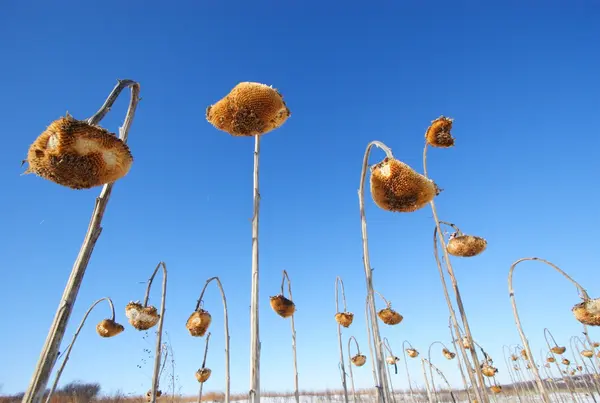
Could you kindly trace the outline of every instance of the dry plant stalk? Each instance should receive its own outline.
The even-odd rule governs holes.
[[[407,375],[407,379],[411,398],[411,402],[415,400],[414,393],[411,380],[410,373],[407,362],[406,355],[407,354],[412,358],[416,358],[419,354],[417,350],[411,345],[412,344],[405,339],[402,344],[403,354],[404,358],[405,370]],[[404,347],[408,342],[409,348]]]
[[[63,338],[89,261],[96,243],[102,230],[101,222],[111,194],[114,182],[104,185],[99,196],[96,200],[94,210],[82,245],[73,267],[39,358],[31,380],[21,403],[36,403],[41,401],[51,372],[55,364],[61,342]],[[127,87],[131,87],[131,98],[124,123],[119,132],[119,139],[126,145],[129,130],[133,121],[139,99],[140,87],[138,83],[132,80],[120,80],[97,113],[87,120],[88,125],[97,125],[108,112],[123,89]]]
[[[549,266],[562,275],[573,284],[576,286],[579,291],[581,298],[585,301],[589,301],[590,299],[585,289],[565,272],[555,265],[547,260],[535,257],[529,257],[527,258],[522,258],[514,262],[509,269],[508,282],[508,289],[513,311],[513,315],[515,319],[517,328],[529,361],[530,361],[533,374],[540,393],[545,403],[550,403],[550,398],[539,373],[537,366],[534,361],[532,353],[527,339],[524,333],[518,312],[514,293],[513,282],[513,274],[515,269],[518,264],[524,261],[539,261]]]
[[[472,342],[473,338],[466,314],[453,268],[449,256],[448,247],[445,243],[434,200],[429,201],[432,212],[436,228],[434,232],[434,254],[438,265],[438,269],[445,295],[447,295],[447,289],[445,277],[438,257],[436,234],[440,234],[440,242],[442,246],[444,261],[448,274],[450,278],[456,301],[464,327],[465,337]],[[468,371],[471,382],[476,393],[477,400],[484,403],[488,403],[489,399],[485,391],[485,381],[481,372],[479,360],[475,351],[471,350],[471,357],[475,371],[475,376],[473,376],[472,371]],[[453,120],[443,116],[441,116],[432,122],[427,131],[447,132],[446,137],[451,136],[450,132]],[[424,176],[428,178],[427,163],[427,151],[429,145],[439,147],[426,132],[426,139],[423,151],[423,166]],[[458,324],[454,310],[448,296],[446,300],[456,333],[459,335]],[[465,362],[469,362],[467,354],[461,343],[459,343],[460,350],[463,355]],[[454,139],[452,138],[451,144],[454,145]]]
[[[349,372],[352,390],[353,396],[353,402],[355,403],[358,401],[356,392],[353,374],[352,364],[359,366],[363,365],[366,361],[366,357],[360,354],[360,349],[357,341],[353,335],[348,340],[348,345],[347,349],[348,353],[348,362]],[[352,357],[351,351],[351,341],[354,341],[357,349],[357,355]],[[357,365],[354,358],[358,356],[362,356],[362,365]]]
[[[224,316],[225,359],[225,380],[226,386],[225,390],[224,403],[230,402],[230,342],[227,300],[225,294],[222,284],[219,277],[211,277],[206,282],[201,292],[196,304],[195,310],[187,321],[186,326],[191,335],[196,337],[204,335],[212,320],[210,314],[202,308],[204,294],[208,286],[211,282],[215,281],[220,292],[223,306]],[[208,341],[209,333],[207,337],[205,354],[204,361],[205,363],[208,346]],[[202,391],[202,387],[200,387],[200,398]],[[206,374],[201,373],[202,377]]]
[[[361,221],[361,227],[363,256],[367,293],[367,307],[371,312],[367,317],[371,322],[371,328],[368,335],[373,334],[373,345],[375,348],[375,357],[376,383],[378,394],[378,401],[383,402],[389,402],[389,397],[385,394],[388,389],[387,384],[387,379],[383,357],[383,352],[381,346],[381,337],[375,307],[373,282],[369,251],[367,227],[364,196],[365,190],[365,183],[370,153],[373,146],[381,148],[386,154],[387,158],[393,159],[393,155],[390,149],[384,144],[378,141],[372,141],[367,146],[364,156],[358,193],[359,199],[359,206]],[[367,327],[369,326],[367,321]]]
[[[97,330],[98,334],[102,337],[112,337],[120,333],[124,330],[123,326],[115,322],[115,309],[112,300],[108,297],[104,297],[94,302],[85,313],[64,355],[63,361],[57,372],[53,383],[49,391],[46,399],[46,403],[50,403],[63,371],[69,359],[70,355],[78,336],[82,329],[89,315],[96,306],[105,299],[109,305],[111,312],[111,318],[102,320],[98,325],[104,324],[108,323],[108,334]]]
[[[455,403],[456,403],[456,399],[452,391],[452,388],[447,379],[441,370],[440,370],[434,365],[429,361],[426,358],[424,361],[431,367],[429,368],[433,368],[436,372],[443,380],[447,386],[448,389],[452,400]],[[432,379],[432,384],[436,384],[433,378],[433,375],[431,375]]]
[[[195,376],[198,382],[200,383],[198,396],[197,403],[202,403],[203,384],[210,378],[212,371],[206,367],[206,363],[209,346],[209,342],[211,334],[210,331],[207,335],[206,339],[203,359],[201,368],[196,371]]]
[[[433,234],[433,246],[434,256],[446,303],[448,307],[451,324],[458,338],[461,335],[460,328],[456,315],[448,290],[444,273],[440,259],[438,249],[438,241],[437,236],[441,231],[441,224],[443,223],[452,227],[458,229],[454,224],[437,220],[437,215],[433,203],[431,208],[434,212],[434,216],[436,223]],[[477,375],[482,375],[480,371],[476,351],[470,350],[471,356],[474,360],[475,372],[471,370],[469,357],[463,343],[457,343],[458,349],[462,356],[472,388],[476,398],[475,400],[486,402],[485,386],[483,379],[479,380]],[[464,309],[457,282],[451,270],[449,268],[448,272],[450,276],[460,313],[464,313]],[[445,247],[442,247],[445,257],[446,267],[451,268],[451,264]],[[464,335],[462,339],[466,338],[469,344],[473,345],[473,339],[470,333]],[[462,317],[464,325],[467,316]],[[439,239],[443,244],[443,236]],[[481,388],[478,384],[478,379],[481,383]]]
[[[157,331],[155,353],[154,371],[153,372],[152,388],[150,392],[150,402],[155,403],[158,396],[159,383],[162,353],[162,338],[165,310],[167,286],[167,270],[165,262],[161,261],[157,265],[148,281],[146,293],[144,300],[144,306],[147,306],[149,295],[154,278],[161,267],[163,276],[161,296],[161,302],[159,318]]]
[[[461,334],[455,335],[454,330],[452,324],[452,319],[449,315],[449,319],[448,328],[449,326],[450,335],[455,351],[459,351],[459,348],[457,346],[457,341],[460,337],[460,341],[463,345],[463,348],[467,349],[472,347],[472,345],[466,337],[459,335]],[[472,401],[471,393],[469,390],[469,385],[466,378],[463,368],[463,364],[459,354],[457,357],[457,363],[465,391],[468,401]],[[472,370],[468,361],[464,364],[468,371]]]
[[[425,385],[429,403],[436,403],[433,399],[429,382],[426,371],[425,362],[426,360],[422,358],[421,360],[423,376],[424,377]]]
[[[384,337],[382,341],[383,346],[387,351],[389,355],[386,359],[386,363],[388,364],[387,369],[386,367],[390,386],[390,391],[389,391],[391,398],[392,402],[396,402],[393,385],[392,378],[390,371],[389,366],[393,365],[395,369],[395,374],[397,374],[397,362],[400,359],[394,355],[389,343],[388,339]]]
[[[342,340],[342,333],[341,326],[348,327],[352,322],[353,314],[347,311],[347,307],[344,284],[340,276],[337,276],[334,284],[335,292],[335,301],[336,313],[335,318],[338,325],[337,327],[340,361],[341,380],[344,393],[344,402],[347,403],[349,402],[346,378]],[[339,299],[338,286],[341,290],[344,312],[339,312]],[[340,316],[338,320],[338,315]]]
[[[456,354],[450,351],[444,343],[440,341],[434,341],[429,345],[428,352],[426,361],[429,363],[431,362],[431,350],[433,346],[438,344],[442,346],[442,354],[446,359],[451,360],[455,358]],[[433,393],[434,398],[438,399],[437,392],[435,385],[433,374],[433,368],[429,365],[429,370],[432,381],[431,389]]]
[[[213,105],[209,106],[206,111],[206,119],[217,128],[227,132],[233,136],[255,136],[254,156],[253,183],[252,251],[251,321],[251,331],[250,342],[251,346],[250,363],[250,386],[249,397],[250,403],[260,403],[260,352],[259,319],[259,215],[260,198],[259,189],[259,170],[260,136],[281,126],[291,114],[279,92],[271,87],[260,83],[248,82],[240,82],[226,96]]]

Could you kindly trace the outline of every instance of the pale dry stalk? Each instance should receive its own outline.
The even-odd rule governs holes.
[[[340,363],[341,377],[344,394],[344,402],[348,403],[349,400],[347,387],[346,376],[344,361],[342,339],[342,334],[341,325],[337,323]],[[339,312],[339,303],[338,286],[341,290],[343,303],[344,312],[347,312],[347,308],[345,292],[344,285],[342,280],[340,276],[337,276],[335,283],[335,292],[336,314]]]
[[[411,344],[411,343],[406,340],[404,340],[402,344],[402,348],[405,367],[407,378],[411,399],[411,401],[415,402],[414,392],[412,386],[412,385],[409,368],[408,367],[406,353],[406,349],[405,345],[407,342],[409,346],[411,349],[415,349],[414,348]]]
[[[377,363],[372,342],[373,338],[372,331],[372,327],[369,325],[370,321],[370,311],[369,307],[370,303],[369,297],[367,295],[365,302],[365,323],[367,332],[368,340],[367,338],[369,349],[371,362],[372,364],[372,372],[375,386],[378,398],[380,397],[384,398],[382,387],[379,381],[377,370]]]
[[[291,322],[292,345],[293,355],[294,382],[294,394],[296,403],[300,403],[298,374],[297,363],[296,333],[294,321],[294,314],[290,316]],[[291,281],[286,270],[283,270],[283,276],[281,286],[281,295],[284,295],[284,286],[286,279],[288,286],[288,292],[289,298],[292,302],[293,300],[291,284]]]
[[[22,403],[40,403],[42,399],[49,378],[56,361],[61,344],[88,264],[97,241],[102,231],[101,222],[113,189],[113,182],[103,186],[99,196],[96,200],[91,219],[82,245],[76,259],[48,334],[40,355],[31,380],[22,400]],[[124,124],[119,130],[119,138],[126,144],[129,131],[134,118],[136,109],[139,101],[140,85],[132,80],[119,80],[98,112],[86,121],[91,125],[97,125],[109,111],[123,89],[131,87],[131,97]]]
[[[150,291],[153,280],[157,273],[158,269],[162,267],[162,272],[163,276],[161,298],[160,315],[157,327],[154,368],[151,393],[151,403],[156,403],[156,394],[159,387],[160,377],[160,369],[162,354],[162,338],[165,310],[167,286],[167,270],[165,262],[160,262],[156,267],[148,281],[148,284],[144,301],[144,306],[147,306]]]
[[[590,371],[585,358],[581,357],[581,362],[577,354],[581,351],[577,345],[578,342],[582,350],[586,349],[585,343],[580,338],[576,336],[572,336],[569,340],[571,351],[573,356],[573,360],[577,366],[581,366],[585,371],[588,377],[583,376],[582,378],[586,389],[590,390],[591,388],[587,380],[589,376],[591,376],[593,385],[596,390],[596,393],[600,394],[596,378]],[[589,360],[592,366],[595,376],[597,373],[593,363],[593,358],[590,357]],[[596,400],[592,391],[589,392],[596,403]]]
[[[457,363],[461,377],[464,386],[468,401],[472,401],[468,383],[467,382],[463,368],[463,364],[461,358],[461,354],[457,354]],[[458,351],[457,340],[460,344],[462,335],[460,334],[455,336],[452,324],[452,319],[453,318],[449,317],[449,326],[450,334],[453,345],[455,351]],[[468,361],[465,366],[469,372],[470,368],[470,364]]]
[[[208,332],[205,343],[205,346],[203,359],[201,369],[203,369],[206,367],[206,363],[209,346],[209,341],[211,336],[211,332]],[[203,388],[204,382],[200,382],[198,397],[197,399],[197,403],[201,403],[202,401]]]
[[[230,403],[230,386],[231,382],[230,371],[230,338],[229,331],[228,310],[226,297],[220,278],[215,276],[208,279],[205,284],[201,292],[196,305],[195,311],[198,311],[203,303],[203,297],[206,289],[211,282],[215,281],[219,289],[221,296],[224,314],[224,328],[225,350],[225,378],[226,384],[224,400],[225,403]]]
[[[456,403],[456,400],[452,390],[452,388],[447,379],[441,370],[440,370],[428,360],[424,360],[429,364],[429,366],[435,370],[437,374],[441,377],[447,386],[450,395],[453,402]],[[432,383],[434,383],[433,374],[432,376]]]
[[[68,361],[72,350],[79,334],[83,327],[85,323],[87,318],[96,305],[105,300],[106,300],[109,305],[111,312],[111,320],[114,321],[115,319],[115,311],[114,306],[112,300],[108,297],[103,297],[92,304],[86,312],[83,317],[66,351],[64,355],[63,361],[57,372],[53,383],[49,391],[46,399],[46,403],[50,403],[59,381],[63,371]]]
[[[392,401],[395,403],[396,401],[391,374],[390,370],[390,366],[389,363],[386,367],[390,386],[390,393]],[[389,343],[388,339],[384,337],[382,341],[384,347],[390,355],[391,357],[395,357]],[[395,364],[394,363],[396,375],[397,373],[397,365]]]
[[[357,354],[360,354],[360,349],[357,341],[354,336],[351,336],[348,340],[348,362],[349,372],[352,390],[353,396],[353,400],[355,403],[358,401],[363,401],[361,400],[359,395],[359,400],[357,400],[357,395],[356,393],[354,380],[352,366],[351,342],[352,341],[354,341],[357,349]]]
[[[261,346],[259,334],[259,208],[260,204],[259,181],[260,136],[255,136],[254,158],[253,181],[253,206],[252,229],[252,273],[250,323],[251,321],[250,352],[250,386],[249,397],[250,403],[260,403],[260,348]]]
[[[522,393],[521,388],[517,381],[516,376],[513,372],[513,366],[509,364],[508,360],[511,354],[509,346],[503,345],[503,357],[508,373],[510,379],[514,390],[516,391],[517,399],[519,403],[523,403],[522,397]],[[506,351],[506,350],[508,350],[508,356]]]
[[[429,403],[436,403],[436,400],[434,400],[431,391],[425,365],[425,359],[421,359],[421,360],[423,375],[425,383],[426,390]]]
[[[533,358],[533,355],[528,341],[523,330],[518,312],[514,293],[513,282],[513,274],[515,269],[518,264],[524,261],[539,261],[551,267],[564,276],[568,280],[577,287],[582,298],[586,300],[590,298],[589,297],[585,289],[565,272],[549,261],[535,257],[529,257],[527,258],[521,258],[513,263],[510,268],[508,278],[508,289],[513,311],[513,314],[520,337],[531,364],[530,366],[540,393],[545,403],[550,403],[550,399]]]
[[[439,256],[437,235],[442,234],[441,227],[442,222],[438,219],[434,203],[431,201],[431,206],[436,226],[433,233],[433,247],[434,255],[442,287],[452,323],[456,334],[461,334],[459,325],[452,302],[450,298],[443,269]],[[471,370],[469,356],[462,343],[457,343],[465,365],[474,392],[479,402],[489,402],[489,397],[485,390],[485,384],[476,352],[474,350],[470,350],[474,371]],[[468,324],[457,281],[447,252],[446,243],[443,236],[440,235],[439,240],[441,244],[443,253],[443,257],[451,282],[454,291],[457,304],[465,330],[465,335],[470,344],[473,345],[473,338],[469,329]]]
[[[553,335],[548,328],[544,328],[544,336],[549,352],[554,359],[554,364],[557,369],[560,376],[567,387],[568,390],[572,397],[573,401],[577,401],[573,385],[572,384],[572,379],[569,377],[564,377],[564,376],[560,367],[560,358],[551,351],[552,347],[548,339],[548,335],[552,340],[554,346],[558,346],[555,339]]]
[[[373,141],[368,144],[364,155],[361,174],[361,178],[358,191],[361,222],[361,226],[363,253],[363,263],[365,272],[368,306],[370,310],[370,314],[366,319],[370,318],[373,335],[373,344],[375,348],[376,375],[377,379],[376,384],[378,388],[378,400],[384,403],[389,401],[387,379],[381,344],[381,338],[375,305],[372,273],[372,269],[370,263],[365,205],[364,197],[365,191],[365,183],[370,153],[373,146],[379,147],[385,152],[387,157],[392,159],[393,155],[390,149],[384,143],[377,141]]]

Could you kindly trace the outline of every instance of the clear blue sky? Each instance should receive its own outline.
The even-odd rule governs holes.
[[[261,293],[262,387],[268,390],[292,390],[293,380],[289,322],[279,318],[268,306],[268,297],[278,292],[282,269],[289,271],[294,289],[301,389],[339,388],[336,328],[334,320],[334,277],[342,275],[355,323],[343,336],[355,335],[368,353],[363,311],[365,292],[357,192],[363,154],[368,141],[380,140],[391,146],[397,157],[421,171],[423,133],[431,120],[443,114],[454,118],[455,149],[430,151],[429,175],[445,190],[436,200],[441,218],[458,224],[465,232],[487,237],[490,247],[481,257],[453,261],[475,337],[500,365],[499,381],[508,380],[501,356],[501,345],[519,343],[506,288],[509,264],[523,256],[540,256],[557,263],[598,296],[597,211],[599,162],[597,155],[600,79],[600,7],[590,1],[492,5],[483,6],[475,3],[406,5],[311,2],[296,5],[279,2],[135,2],[4,2],[0,15],[3,143],[0,161],[0,239],[3,277],[0,298],[4,316],[0,342],[4,347],[0,376],[3,393],[16,393],[26,387],[85,232],[98,189],[74,191],[33,176],[20,176],[28,147],[50,122],[68,111],[80,120],[94,113],[120,77],[140,81],[142,98],[129,138],[135,161],[129,174],[116,184],[103,224],[104,229],[89,266],[67,334],[69,339],[87,307],[99,297],[112,296],[121,322],[127,301],[143,298],[144,282],[158,261],[165,260],[170,271],[166,328],[175,352],[178,386],[185,395],[197,392],[194,372],[201,363],[204,341],[188,335],[184,324],[207,277],[219,275],[226,290],[230,311],[233,392],[245,393],[249,385],[250,218],[252,214],[252,138],[234,138],[206,123],[204,110],[242,80],[270,83],[282,92],[293,115],[282,128],[264,137],[261,159]],[[448,341],[447,312],[431,250],[433,223],[429,207],[409,215],[379,211],[369,198],[367,207],[375,285],[405,317],[401,325],[382,328],[399,355],[405,338],[422,351],[434,340]],[[154,345],[130,327],[115,339],[99,339],[93,325],[108,313],[102,305],[81,335],[62,380],[100,381],[105,392],[144,393],[149,387],[151,367],[143,350]],[[543,327],[549,327],[562,342],[582,330],[569,310],[578,300],[574,287],[539,263],[526,263],[517,271],[515,285],[525,327],[539,355]],[[223,389],[222,309],[216,288],[209,289],[204,304],[213,314],[209,391]],[[125,92],[102,124],[115,132],[123,118],[129,94]],[[433,360],[458,385],[456,367],[435,353]],[[359,388],[373,385],[369,367],[355,371]],[[416,360],[411,362],[414,378],[422,383]],[[405,386],[404,377],[395,376],[394,385]],[[150,302],[159,305],[158,286]],[[370,162],[383,158],[377,150]]]

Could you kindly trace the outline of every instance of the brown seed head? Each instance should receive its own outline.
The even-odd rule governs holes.
[[[209,368],[200,368],[197,372],[196,370],[195,376],[197,380],[199,383],[203,383],[207,381],[210,377],[212,372]]]
[[[356,366],[359,367],[363,366],[366,362],[366,356],[361,354],[357,354],[351,358],[352,363]]]
[[[124,327],[120,324],[111,319],[104,319],[97,324],[96,329],[97,333],[102,337],[109,338],[117,335],[123,331]]]
[[[347,328],[352,324],[353,320],[354,314],[349,312],[339,312],[335,314],[335,319],[337,323],[346,328]]]
[[[191,335],[195,337],[203,337],[211,324],[212,318],[209,312],[203,309],[199,309],[198,311],[193,312],[187,320],[186,327]]]
[[[583,369],[583,367],[582,366],[578,366],[575,368],[579,371],[582,371]]]
[[[524,349],[523,348],[520,352],[521,356],[525,359],[527,360],[528,359],[528,355],[526,350]]]
[[[388,307],[383,309],[378,312],[378,316],[385,324],[390,325],[396,325],[400,323],[403,319],[403,316],[397,312],[392,309]]]
[[[549,357],[545,360],[549,363],[553,363],[555,362],[555,358],[553,357]]]
[[[127,145],[113,134],[98,126],[93,126],[84,121],[77,120],[70,116],[66,116],[53,121],[43,133],[33,142],[28,151],[27,161],[29,166],[25,173],[32,173],[58,184],[74,189],[87,189],[116,181],[127,174],[133,162],[133,158]]]
[[[594,356],[594,355],[593,351],[589,350],[582,350],[581,353],[582,356],[588,358],[590,358]]]
[[[554,354],[562,355],[566,350],[566,347],[558,346],[554,346],[556,347],[552,347],[551,350]]]
[[[562,360],[562,362],[563,364],[568,366],[569,364],[570,366],[570,360],[569,360],[565,358],[565,359]]]
[[[493,377],[498,371],[498,369],[486,363],[483,363],[481,367],[482,374],[486,376],[487,377]]]
[[[151,395],[152,393],[150,389],[146,394],[146,398],[147,402],[151,402]],[[162,392],[161,390],[157,390],[156,393],[156,397],[158,397],[162,396]]]
[[[490,388],[490,389],[494,394],[498,394],[502,392],[502,387],[498,385],[492,385]]]
[[[600,347],[600,343],[598,342],[593,342],[592,345],[593,348],[597,348]]]
[[[407,354],[412,358],[416,358],[419,354],[419,352],[415,349],[411,348],[407,348],[409,349],[406,349]]]
[[[455,140],[452,136],[450,132],[452,128],[453,119],[448,118],[441,115],[440,117],[434,120],[427,130],[425,136],[427,144],[428,144],[434,147],[446,148],[454,146]]]
[[[377,206],[387,211],[396,212],[413,212],[423,207],[439,194],[440,190],[434,182],[413,170],[410,166],[398,160],[386,158],[383,161],[371,167],[370,185],[372,197]]]
[[[217,128],[235,136],[248,136],[261,135],[279,127],[286,121],[291,114],[279,92],[270,86],[264,84],[252,82],[240,82],[226,96],[213,105],[209,106],[206,111],[206,119]]]
[[[513,354],[511,355],[511,359],[512,361],[516,361],[518,360],[518,356],[517,356]]]
[[[471,347],[471,343],[469,341],[468,337],[464,336],[463,335],[462,340],[463,348],[468,349],[472,348]]]
[[[284,318],[290,317],[294,314],[295,310],[295,304],[290,300],[280,294],[280,295],[270,297],[270,304],[273,310],[280,316]]]
[[[467,235],[458,235],[450,238],[447,245],[447,252],[453,256],[464,257],[472,257],[480,254],[486,249],[487,245],[487,241],[483,238],[475,236]]]
[[[450,360],[454,359],[456,354],[452,352],[445,348],[443,348],[442,353],[446,359]]]
[[[595,299],[588,299],[576,305],[571,309],[575,317],[579,322],[589,326],[600,326],[600,297]]]
[[[147,330],[151,328],[157,324],[159,320],[160,316],[157,311],[156,307],[152,306],[144,307],[138,302],[131,302],[126,305],[125,312],[126,316],[129,322],[135,329],[140,330]]]

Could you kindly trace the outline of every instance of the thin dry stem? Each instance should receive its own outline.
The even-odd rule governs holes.
[[[156,394],[159,387],[159,378],[162,354],[162,335],[166,302],[167,282],[167,270],[165,262],[159,262],[148,282],[150,284],[151,284],[160,267],[162,266],[163,279],[162,284],[162,291],[161,300],[160,315],[157,330],[154,369],[151,393],[151,403],[156,403]]]
[[[402,344],[403,357],[404,359],[405,368],[407,375],[407,380],[408,382],[411,399],[413,401],[415,400],[414,393],[412,386],[410,375],[410,372],[408,367],[406,353],[406,349],[405,344],[408,343],[409,347],[409,348],[414,349],[414,348],[408,340],[404,340]]]
[[[342,339],[342,334],[341,325],[337,323],[338,342],[339,346],[340,365],[342,385],[344,393],[344,402],[348,403],[349,401],[347,386],[346,375],[344,361]],[[340,276],[337,276],[335,283],[335,292],[336,314],[339,312],[338,286],[341,290],[344,308],[344,312],[347,312],[347,308],[346,301],[344,285],[342,280]]]
[[[357,397],[353,375],[352,362],[351,345],[351,341],[355,340],[354,341],[357,349],[357,354],[360,354],[360,350],[359,345],[357,341],[354,336],[351,336],[348,340],[348,365],[349,371],[352,390],[353,396],[353,402],[356,403],[357,401]]]
[[[425,383],[427,395],[428,397],[429,403],[435,403],[435,402],[432,395],[426,371],[425,363],[425,359],[422,358],[421,360],[423,375]]]
[[[206,367],[206,363],[209,346],[209,342],[211,335],[209,331],[206,338],[204,353],[201,369],[203,369]],[[197,403],[201,403],[202,401],[203,386],[204,382],[200,382],[199,391],[197,401]]]
[[[452,388],[447,379],[441,370],[440,370],[433,364],[430,361],[426,360],[425,361],[429,364],[430,368],[433,368],[446,384],[448,388],[451,398],[454,403],[456,403],[456,400],[454,395],[452,391]],[[433,379],[433,375],[432,378],[432,383],[435,383]]]
[[[64,336],[87,266],[97,241],[102,231],[101,222],[111,194],[114,182],[103,186],[99,196],[96,200],[91,219],[82,245],[73,267],[40,355],[29,385],[24,395],[22,403],[39,403],[43,396],[48,380],[56,361],[60,345]],[[96,125],[101,121],[124,88],[131,87],[131,98],[124,123],[119,132],[119,138],[126,143],[129,131],[134,118],[139,99],[140,85],[132,80],[119,80],[98,112],[88,120],[89,124]]]
[[[471,401],[471,395],[469,391],[469,388],[462,365],[461,354],[457,354],[457,363],[461,377],[467,396],[468,400]],[[455,338],[458,339],[459,344],[461,341],[461,334],[455,336],[452,324],[452,319],[453,318],[449,317],[449,327],[451,339],[454,347],[454,350],[457,351],[459,350],[456,343]],[[464,364],[467,368],[467,370],[470,370],[470,363],[468,362]]]
[[[554,346],[558,346],[558,345],[553,335],[548,328],[544,328],[544,336],[548,349],[548,353],[551,354],[554,359],[554,364],[557,369],[559,374],[563,380],[573,400],[573,401],[577,401],[574,389],[568,379],[562,375],[562,371],[559,364],[560,361],[552,351],[552,348],[548,339],[548,335],[552,340]]]
[[[533,355],[527,339],[524,333],[518,312],[514,293],[513,282],[513,274],[515,269],[518,264],[524,261],[539,261],[551,267],[564,276],[568,280],[578,288],[581,298],[585,300],[590,298],[589,297],[585,289],[577,282],[557,266],[547,260],[535,257],[529,257],[527,258],[522,258],[514,262],[509,269],[508,282],[508,289],[514,316],[520,337],[528,356],[528,359],[531,363],[531,368],[537,384],[540,393],[545,403],[550,403],[550,398],[545,387],[533,358]]]
[[[59,381],[63,371],[69,359],[71,351],[73,348],[79,334],[83,327],[85,323],[87,318],[96,305],[105,300],[108,302],[111,312],[111,320],[114,321],[115,319],[115,311],[114,306],[112,300],[108,297],[103,297],[92,304],[86,312],[79,325],[64,355],[63,361],[57,372],[53,383],[49,391],[46,399],[46,403],[50,403]]]
[[[293,354],[294,384],[295,389],[294,394],[296,403],[300,403],[298,374],[297,363],[296,333],[294,321],[294,315],[291,315],[291,320],[292,346]],[[293,300],[291,284],[291,281],[286,270],[283,270],[282,278],[281,291],[282,296],[283,294],[285,281],[287,280],[288,288],[288,292],[289,298],[292,302]]]
[[[376,146],[384,150],[388,158],[394,158],[391,150],[384,143],[377,141],[372,141],[367,146],[364,156],[358,193],[359,197],[359,205],[361,221],[361,226],[363,253],[363,262],[365,273],[367,293],[367,297],[369,301],[370,315],[373,337],[373,343],[375,347],[376,372],[377,380],[376,384],[380,386],[383,391],[383,395],[379,392],[378,399],[381,403],[389,402],[389,397],[385,394],[388,389],[387,384],[387,379],[383,357],[383,353],[380,346],[381,338],[379,327],[377,320],[377,313],[375,309],[374,292],[372,274],[372,269],[370,263],[365,205],[364,197],[365,191],[365,183],[368,166],[368,161],[372,147]]]
[[[260,348],[259,325],[259,208],[260,204],[259,181],[260,136],[255,136],[253,182],[253,206],[252,229],[252,274],[251,297],[251,307],[250,320],[251,324],[250,349],[250,382],[249,399],[250,403],[260,403]]]
[[[219,277],[214,276],[208,279],[203,287],[203,288],[197,301],[195,310],[198,311],[203,304],[203,297],[208,285],[212,282],[215,281],[220,291],[224,313],[224,327],[225,349],[225,376],[226,386],[224,399],[225,403],[230,403],[230,397],[231,382],[230,371],[230,340],[229,329],[228,312],[227,301],[223,287]]]
[[[379,396],[385,399],[382,390],[382,386],[380,382],[378,377],[377,368],[378,368],[373,346],[372,341],[373,340],[372,329],[369,325],[370,319],[370,312],[369,308],[370,302],[368,295],[365,302],[365,322],[368,338],[367,338],[372,366],[372,370],[374,382],[375,387]],[[382,346],[380,344],[375,346],[375,350]]]
[[[437,213],[432,203],[432,210],[434,214],[434,219],[436,223],[433,234],[433,251],[445,299],[448,307],[451,320],[457,335],[461,334],[459,325],[447,287],[444,273],[440,259],[438,249],[437,233],[441,233],[441,223],[437,218]],[[457,343],[464,362],[467,369],[467,374],[471,382],[471,385],[478,401],[483,402],[487,402],[487,393],[485,393],[485,384],[481,383],[482,387],[478,384],[478,380],[474,373],[470,369],[470,362],[468,354],[462,343]],[[453,274],[442,236],[439,237],[442,243],[446,265],[452,282],[460,313],[464,312],[456,280]],[[475,352],[471,351],[472,356],[474,356],[473,365],[476,371],[480,374],[479,363]],[[468,337],[469,342],[473,344],[473,337]],[[464,325],[466,322],[466,317],[462,316]]]

